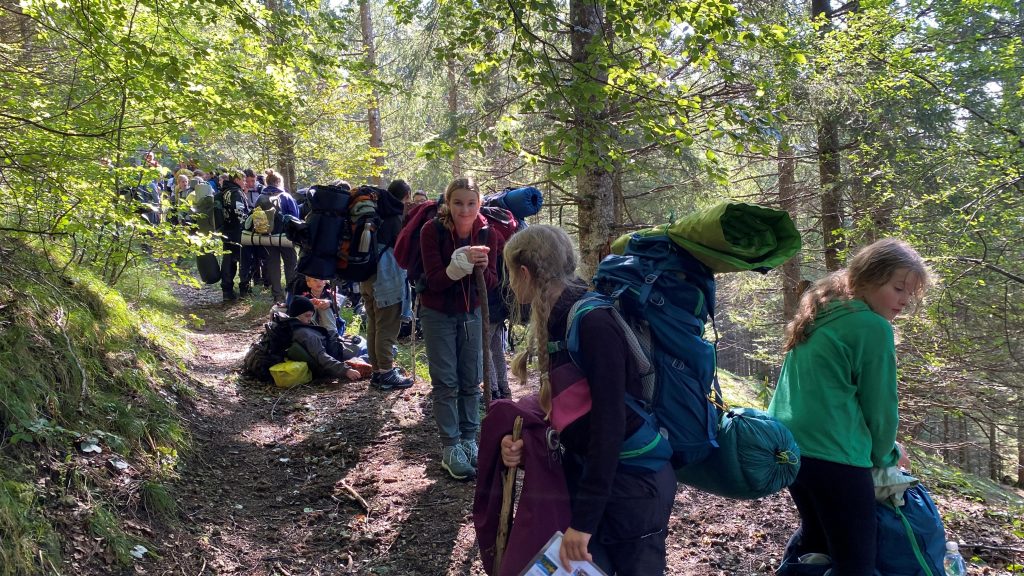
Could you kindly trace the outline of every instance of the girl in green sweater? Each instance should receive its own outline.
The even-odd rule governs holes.
[[[801,469],[790,491],[802,523],[790,540],[784,557],[791,563],[808,552],[831,555],[833,576],[871,576],[875,568],[876,546],[875,502],[871,468],[910,465],[897,446],[898,406],[894,335],[891,322],[909,303],[920,301],[930,281],[930,271],[918,253],[906,242],[884,238],[866,247],[850,260],[848,267],[818,281],[803,295],[797,313],[786,329],[785,360],[769,413],[790,429],[801,449]]]

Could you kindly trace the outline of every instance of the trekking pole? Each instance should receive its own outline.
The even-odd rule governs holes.
[[[486,355],[489,354],[489,315],[486,284],[484,279],[483,270],[478,267],[474,267],[474,275],[476,282],[476,287],[481,310],[481,319],[482,353],[484,356],[484,360],[483,364],[484,368],[483,391],[484,403],[485,408],[489,409],[492,400],[491,387],[491,383],[493,380],[493,367],[491,363],[487,361]]]
[[[508,538],[511,524],[512,500],[518,466],[506,470],[504,479],[501,508],[500,513],[493,570],[492,574],[500,574],[500,568]],[[512,438],[514,442],[520,440],[523,421],[522,416],[518,416],[514,419]]]

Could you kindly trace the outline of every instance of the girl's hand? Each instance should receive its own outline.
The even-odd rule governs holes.
[[[900,458],[897,465],[900,468],[905,470],[909,472],[911,468],[911,462],[908,453],[904,447],[900,442],[896,442],[896,446],[900,455]]]
[[[470,246],[470,262],[474,264],[474,266],[482,268],[486,267],[488,263],[489,246]]]
[[[523,439],[513,441],[511,435],[505,435],[501,441],[501,454],[503,463],[506,467],[511,468],[518,466],[521,462],[522,458]]]
[[[316,310],[323,310],[329,307],[330,304],[328,300],[322,299],[313,298],[311,300]]]
[[[569,527],[563,537],[559,554],[563,569],[567,572],[572,573],[570,561],[594,561],[591,555],[588,551],[588,546],[591,534],[581,532]]]
[[[360,373],[354,369],[350,368],[346,370],[346,376],[349,380],[354,381],[360,379]]]

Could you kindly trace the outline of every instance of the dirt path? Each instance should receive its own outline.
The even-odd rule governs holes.
[[[471,517],[473,484],[452,481],[438,465],[436,432],[430,411],[429,384],[424,381],[403,392],[379,392],[367,383],[312,383],[284,393],[274,388],[245,386],[238,383],[237,369],[247,347],[255,338],[265,312],[247,303],[226,307],[219,303],[219,291],[182,289],[181,297],[205,325],[193,335],[198,355],[190,370],[202,383],[189,416],[195,451],[185,460],[176,489],[183,524],[158,539],[161,558],[140,569],[143,573],[194,576],[205,574],[294,575],[370,574],[483,575],[477,553]],[[676,498],[669,540],[669,574],[702,575],[770,574],[797,519],[785,493],[754,502],[735,502],[681,488]],[[513,388],[516,397],[526,392]]]

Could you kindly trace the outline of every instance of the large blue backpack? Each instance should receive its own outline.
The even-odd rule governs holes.
[[[716,376],[715,346],[703,338],[706,321],[714,315],[715,283],[712,271],[665,235],[632,238],[623,255],[610,255],[601,262],[593,280],[598,292],[588,293],[574,308],[567,328],[566,347],[576,364],[579,350],[579,321],[586,313],[597,308],[616,309],[624,323],[623,329],[632,348],[640,348],[649,362],[646,373],[641,375],[644,392],[639,404],[651,411],[672,449],[671,461],[674,469],[705,460],[717,446],[716,435],[720,417],[721,393]],[[636,410],[637,402],[628,402]]]

